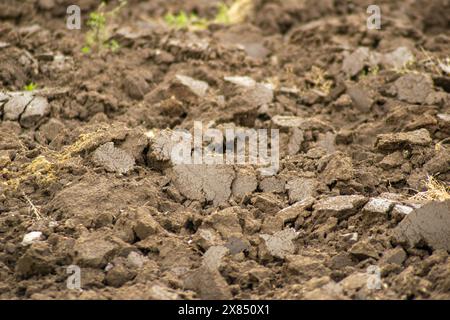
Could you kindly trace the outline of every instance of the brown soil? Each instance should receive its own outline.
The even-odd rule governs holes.
[[[98,0],[78,0],[83,12],[83,30],[68,30],[65,26],[65,11],[71,0],[0,0],[0,299],[450,299],[449,217],[449,205],[423,204],[447,199],[450,180],[450,77],[443,66],[450,53],[450,7],[448,1],[378,1],[382,14],[382,30],[368,30],[366,26],[368,0],[308,1],[255,0],[253,10],[243,23],[228,25],[213,24],[203,30],[174,30],[158,19],[168,12],[184,10],[212,20],[219,2],[203,0],[129,0],[112,27],[112,35],[121,49],[82,54],[88,13],[96,9]],[[191,129],[195,120],[216,127],[280,128],[280,170],[274,177],[261,177],[252,166],[178,168],[165,158],[162,150],[169,145],[164,135],[177,128]],[[80,266],[82,291],[67,289],[67,266]],[[234,76],[248,76],[258,83],[249,89],[223,79]],[[199,81],[192,89],[176,75],[183,75]],[[380,274],[381,286],[373,290],[372,272]],[[31,81],[39,86],[35,91],[19,94]],[[23,244],[25,234],[42,232],[38,238]],[[435,184],[426,183],[431,175]]]

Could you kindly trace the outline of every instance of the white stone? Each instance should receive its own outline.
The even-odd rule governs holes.
[[[208,83],[207,83],[203,81],[197,80],[187,76],[181,75],[176,75],[176,77],[183,85],[187,87],[195,94],[200,97],[204,97],[209,87]]]
[[[404,205],[396,204],[393,209],[393,213],[396,214],[402,214],[407,215],[411,213],[414,209],[411,207]]]
[[[105,266],[104,271],[106,272],[110,271],[114,266],[112,263],[109,263]]]
[[[399,69],[403,67],[409,62],[414,60],[414,56],[412,52],[406,47],[398,47],[397,49],[391,52],[384,55],[382,59],[383,62],[388,66],[395,69]]]
[[[281,231],[277,232],[273,235],[262,234],[260,237],[265,240],[265,242],[267,249],[272,256],[284,259],[287,255],[295,253],[295,246],[292,241],[298,236],[298,232],[297,232],[292,228],[288,228],[290,229],[285,229]]]
[[[438,114],[437,117],[441,120],[445,122],[450,122],[450,114]]]
[[[142,267],[147,260],[147,258],[142,255],[141,254],[134,251],[131,251],[127,258],[127,261],[129,265],[138,269]]]
[[[249,77],[245,76],[232,76],[228,77],[224,77],[225,80],[239,86],[246,87],[252,87],[256,86],[256,81]]]
[[[364,206],[363,210],[364,212],[375,213],[383,214],[387,213],[391,210],[395,203],[392,201],[387,199],[381,198],[373,198],[369,200],[369,202]]]
[[[220,266],[222,259],[229,251],[229,249],[223,246],[212,246],[204,253],[202,264],[211,270],[217,270]]]
[[[9,95],[8,95],[4,93],[0,92],[0,102],[3,102],[8,100],[9,99]]]
[[[10,94],[11,96],[4,106],[4,120],[10,120],[14,121],[18,120],[20,116],[23,112],[28,104],[32,101],[33,95],[29,92],[15,92]]]
[[[440,67],[445,73],[450,74],[450,64],[448,64],[440,63],[439,65]]]
[[[358,233],[354,232],[352,233],[347,233],[342,235],[342,238],[346,241],[350,243],[356,243],[358,240]]]
[[[50,221],[48,225],[50,229],[51,228],[54,228],[58,226],[59,225],[57,221]]]
[[[26,246],[30,245],[35,242],[41,240],[42,234],[42,232],[38,231],[35,231],[25,234],[21,243],[24,246]]]
[[[367,201],[365,197],[361,195],[344,195],[342,196],[338,196],[322,199],[314,205],[314,209],[320,213],[340,218],[344,218],[349,216],[353,214]]]
[[[23,127],[29,128],[36,124],[36,123],[50,112],[50,106],[46,98],[42,97],[35,97],[27,106],[20,118],[20,122]]]

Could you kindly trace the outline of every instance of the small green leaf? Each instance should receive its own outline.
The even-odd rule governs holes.
[[[230,23],[229,12],[229,8],[226,4],[222,3],[219,3],[218,8],[218,12],[216,16],[214,21],[217,23],[225,24],[229,24]]]
[[[175,18],[173,14],[171,13],[169,13],[164,16],[164,18],[165,22],[170,25],[174,25],[175,21]]]
[[[113,39],[113,40],[110,41],[109,46],[112,52],[115,52],[119,50],[120,49],[120,45],[117,41]]]
[[[81,50],[85,55],[94,51],[94,50],[99,51],[106,49],[108,49],[114,52],[118,50],[121,47],[117,41],[109,41],[110,37],[110,29],[108,26],[118,13],[127,3],[125,0],[119,0],[119,5],[111,10],[107,11],[105,2],[103,0],[96,11],[90,13],[87,25],[89,29],[85,36],[85,41],[84,46]]]
[[[88,46],[84,46],[83,48],[82,46],[81,52],[84,54],[88,54],[92,51],[91,50]]]
[[[33,91],[37,88],[37,84],[36,84],[32,82],[31,82],[27,85],[25,85],[23,89],[26,91]]]

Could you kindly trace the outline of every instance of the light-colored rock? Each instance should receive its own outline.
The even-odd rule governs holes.
[[[342,71],[349,77],[353,77],[359,74],[370,62],[371,58],[371,54],[369,49],[365,47],[360,47],[350,54],[344,58],[342,67]]]
[[[450,123],[450,114],[446,114],[442,113],[441,114],[437,114],[438,119],[444,122]]]
[[[307,199],[307,198],[315,196],[317,192],[316,191],[318,187],[319,183],[316,179],[308,178],[295,178],[295,179],[288,181],[286,185],[286,189],[288,190],[289,202],[293,203]]]
[[[113,142],[107,142],[96,149],[93,154],[93,162],[98,165],[104,167],[107,171],[120,173],[122,174],[127,173],[132,170],[135,164],[134,158],[125,151],[115,147]]]
[[[405,146],[414,146],[416,145],[421,146],[425,146],[429,145],[432,141],[430,134],[427,129],[420,129],[414,131],[384,134],[378,135],[377,138],[376,147],[380,150],[395,150],[401,148]]]
[[[0,93],[0,104],[5,102],[11,97],[8,94],[1,92]]]
[[[262,83],[259,83],[252,87],[245,90],[244,94],[252,104],[256,106],[260,106],[268,104],[272,102],[274,97],[273,88],[274,87],[270,84]]]
[[[348,195],[344,196],[337,196],[323,199],[319,201],[313,206],[314,210],[321,214],[328,216],[333,216],[338,218],[343,219],[350,216],[354,214],[367,202],[367,198],[361,195]]]
[[[276,215],[277,216],[281,217],[282,220],[284,224],[290,222],[294,222],[300,214],[306,210],[307,209],[311,208],[314,202],[314,198],[310,197],[306,198],[301,201],[294,203],[294,204],[279,211]]]
[[[316,146],[322,148],[326,151],[327,154],[332,154],[336,152],[336,134],[335,134],[331,132],[328,132],[324,133],[320,133],[317,141]]]
[[[195,94],[200,97],[201,97],[205,96],[207,91],[209,87],[208,83],[207,83],[203,81],[197,80],[187,76],[181,75],[176,75],[176,77],[181,83],[187,87]]]
[[[225,203],[229,198],[231,194],[231,186],[235,176],[234,168],[226,165],[176,165],[170,169],[168,174],[171,178],[175,186],[182,195],[191,200],[197,200],[202,202],[206,201],[211,202],[216,206]]]
[[[249,88],[252,87],[256,86],[256,81],[249,77],[245,76],[227,76],[229,77],[224,77],[225,80],[236,85]]]
[[[289,138],[288,147],[287,145],[288,150],[287,150],[289,155],[295,155],[301,150],[301,146],[304,140],[304,135],[303,130],[302,130],[298,128],[292,128],[291,131]]]
[[[392,212],[394,214],[403,215],[407,215],[411,213],[411,212],[415,209],[409,206],[398,204],[397,204],[393,207]]]
[[[36,124],[44,117],[49,114],[50,110],[50,106],[46,98],[42,97],[35,97],[28,105],[23,113],[20,118],[20,123],[23,127],[28,128],[32,127]]]
[[[443,71],[448,74],[450,75],[450,64],[439,63],[439,66],[442,70]]]
[[[414,60],[414,56],[412,52],[406,47],[398,47],[398,48],[391,52],[384,54],[382,58],[381,59],[382,64],[387,68],[400,69],[406,65],[410,62]]]
[[[285,187],[286,183],[285,180],[276,176],[273,176],[269,177],[265,177],[260,181],[259,185],[260,189],[264,192],[283,193],[285,192]]]
[[[369,201],[363,208],[363,212],[377,214],[385,214],[389,212],[393,207],[395,204],[395,202],[391,200],[380,198],[373,198],[369,200]]]
[[[129,254],[127,257],[127,261],[128,265],[134,268],[138,269],[142,268],[146,261],[148,261],[148,259],[138,252],[133,251],[129,253]]]
[[[295,116],[290,116],[276,115],[272,117],[271,121],[274,128],[278,128],[282,131],[287,131],[293,128],[298,128],[304,130],[312,130],[316,129],[323,132],[330,131],[334,131],[333,127],[329,124],[323,121],[319,120],[315,118],[307,118]]]
[[[283,259],[288,255],[295,253],[295,246],[293,240],[299,235],[294,229],[290,228],[289,229],[285,229],[281,231],[277,232],[273,235],[263,234],[259,236],[265,241],[265,245],[269,253],[273,256],[278,258]]]
[[[158,169],[163,169],[168,167],[172,165],[171,158],[172,150],[176,143],[175,139],[171,130],[165,129],[167,130],[155,131],[150,131],[145,134],[149,140],[149,149],[147,153],[147,161],[149,166]],[[187,133],[185,137],[190,137]]]
[[[272,122],[276,127],[283,128],[298,128],[302,126],[307,120],[305,118],[293,116],[287,116],[277,115],[273,117],[272,118]]]
[[[441,202],[435,201],[426,204],[420,208],[415,210],[407,215],[394,230],[394,234],[397,239],[402,242],[406,242],[410,246],[414,246],[418,244],[422,241],[429,245],[432,249],[442,249],[450,251],[450,200]]]
[[[21,243],[23,246],[27,246],[30,245],[35,242],[43,239],[43,235],[42,232],[38,231],[35,231],[25,234]]]
[[[203,258],[202,265],[211,270],[216,270],[220,267],[222,260],[223,257],[228,253],[229,253],[229,249],[224,246],[212,246],[207,250],[203,256]]]
[[[33,99],[33,95],[29,92],[17,93],[10,94],[9,100],[5,104],[3,108],[3,114],[4,120],[8,120],[15,121],[19,120],[20,116],[24,111],[27,106]]]
[[[232,190],[233,196],[238,197],[242,197],[255,191],[258,185],[257,176],[256,178],[256,173],[252,167],[246,168],[236,168],[236,177],[232,184]]]
[[[433,81],[429,75],[423,74],[410,73],[403,76],[396,80],[394,84],[398,99],[410,103],[417,104],[421,104],[425,102],[427,98],[433,91]]]
[[[347,241],[349,243],[356,243],[358,240],[358,234],[357,232],[353,232],[351,233],[347,233],[342,235],[343,240]]]

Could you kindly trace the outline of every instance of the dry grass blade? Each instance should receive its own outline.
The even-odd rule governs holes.
[[[254,8],[254,5],[253,0],[238,0],[233,3],[229,9],[228,13],[229,19],[231,24],[235,24],[244,22],[246,18],[250,15]]]
[[[24,198],[28,203],[30,207],[30,213],[31,211],[37,220],[42,220],[43,218],[43,217],[38,208],[36,207],[25,193],[22,193],[22,195]]]
[[[442,76],[442,71],[439,65],[442,62],[437,58],[436,58],[433,56],[427,51],[422,47],[420,47],[421,51],[425,57],[426,59],[423,60],[422,63],[429,66],[433,71],[434,72],[439,75]]]
[[[450,187],[430,176],[429,176],[427,180],[426,185],[427,190],[422,192],[418,193],[409,199],[419,202],[440,201],[444,201],[450,199]]]

